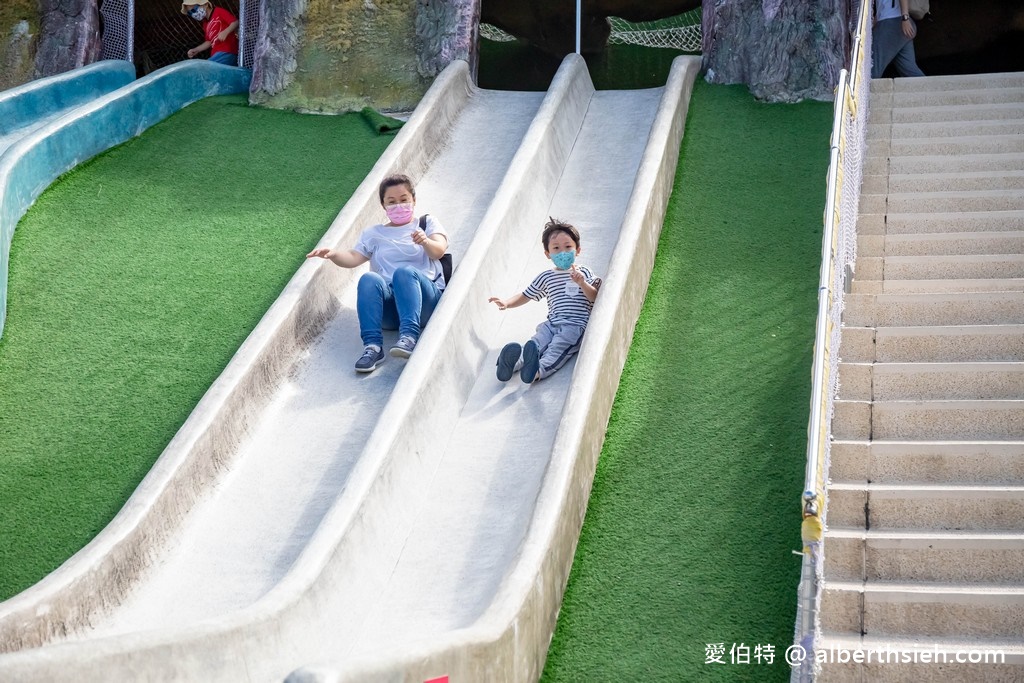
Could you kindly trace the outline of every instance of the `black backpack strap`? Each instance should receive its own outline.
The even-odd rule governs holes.
[[[426,228],[427,214],[423,214],[419,220],[419,228],[426,233]]]

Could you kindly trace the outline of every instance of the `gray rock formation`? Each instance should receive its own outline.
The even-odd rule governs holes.
[[[53,75],[92,63],[100,57],[101,45],[97,0],[39,0],[40,14],[40,37],[35,57],[34,78]]]
[[[425,78],[432,79],[454,60],[460,59],[468,62],[475,81],[478,61],[478,37],[480,17],[480,0],[417,0],[416,5],[415,27],[418,73]]]
[[[410,110],[415,106],[436,74],[454,59],[474,60],[480,0],[280,0],[263,0],[260,32],[254,56],[254,76],[250,99],[253,103],[305,111],[335,112],[357,110],[369,106],[386,111]]]
[[[792,102],[807,98],[830,101],[850,48],[849,24],[852,0],[803,0],[799,3],[780,0],[705,0],[702,25],[703,63],[707,81],[714,83],[745,83],[756,97],[769,101]]]
[[[254,53],[253,76],[251,83],[251,92],[255,100],[263,101],[283,91],[292,80],[298,66],[297,57],[302,30],[302,19],[308,4],[307,0],[260,0],[261,21]]]
[[[35,37],[31,32],[30,25],[27,20],[19,20],[9,31],[5,42],[0,43],[0,91],[14,87],[30,80],[33,67],[33,58],[35,43]]]

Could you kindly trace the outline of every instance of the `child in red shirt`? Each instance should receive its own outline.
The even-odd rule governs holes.
[[[239,45],[237,36],[238,18],[223,8],[216,8],[207,0],[183,0],[181,8],[181,13],[201,22],[206,40],[201,44],[187,51],[189,59],[210,48],[211,54],[208,60],[236,67]]]

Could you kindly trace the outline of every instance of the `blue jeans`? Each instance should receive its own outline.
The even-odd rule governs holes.
[[[390,285],[378,273],[368,272],[359,279],[357,293],[357,311],[363,344],[383,347],[383,329],[393,330],[398,329],[400,335],[417,339],[440,299],[441,291],[424,273],[410,266],[404,266],[395,271]]]
[[[223,64],[230,66],[237,66],[237,54],[225,52],[219,52],[210,56],[208,61]]]

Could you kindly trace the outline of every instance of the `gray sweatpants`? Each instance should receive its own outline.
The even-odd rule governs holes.
[[[564,365],[574,355],[579,351],[585,329],[585,326],[569,322],[552,323],[549,319],[539,324],[532,339],[538,346],[540,354],[540,378],[548,377]]]
[[[898,75],[904,77],[919,77],[925,75],[917,65],[913,42],[902,33],[902,19],[898,17],[880,21],[875,24],[872,31],[872,61],[871,78],[881,78],[887,66],[892,62]]]

